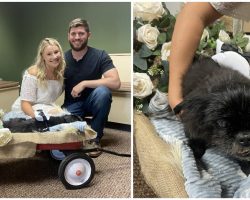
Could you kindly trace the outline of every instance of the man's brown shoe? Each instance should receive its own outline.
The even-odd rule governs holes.
[[[102,151],[98,150],[94,151],[92,151],[87,154],[90,156],[90,157],[95,158],[99,157],[102,153]],[[95,148],[100,149],[101,147],[100,143],[98,143],[95,141],[91,141],[91,145],[93,149]]]

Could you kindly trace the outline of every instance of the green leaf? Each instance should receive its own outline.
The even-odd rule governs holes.
[[[237,44],[237,46],[242,47],[240,48],[245,48],[248,43],[248,38],[243,38],[240,40],[239,41]]]
[[[173,27],[174,27],[176,20],[176,18],[172,15],[170,15],[169,18],[170,22],[169,25]]]
[[[139,53],[135,52],[133,58],[133,62],[135,66],[142,70],[147,70],[147,68],[148,68],[146,59],[141,58],[139,55]]]
[[[168,15],[164,15],[161,20],[161,21],[158,26],[158,27],[163,28],[168,27],[170,23],[170,17],[169,19]]]
[[[172,40],[172,36],[174,29],[174,24],[172,24],[167,28],[166,37],[166,42],[168,42]]]
[[[166,93],[168,92],[168,84],[167,81],[165,85],[163,84],[159,84],[158,87],[159,91]]]
[[[166,42],[168,42],[172,40],[172,37],[173,31],[168,31],[166,34]]]
[[[168,85],[169,77],[168,79],[169,75],[168,73],[163,73],[165,74],[162,74],[159,80],[159,82],[157,87],[161,92],[165,92],[165,94],[168,90]]]
[[[225,30],[225,26],[223,22],[221,21],[217,21],[211,25],[207,27],[207,29],[209,33],[209,37],[212,38],[218,38],[218,37],[220,30]]]
[[[148,112],[149,102],[153,94],[151,95],[146,97],[142,99],[139,99],[134,97],[134,106],[145,114],[149,113]]]
[[[138,20],[134,20],[133,23],[134,30],[136,30],[140,28],[143,24],[143,23]]]
[[[156,27],[158,27],[160,22],[159,21],[158,19],[155,19],[150,22],[151,26]]]
[[[148,112],[149,102],[144,101],[143,104],[142,112],[144,113],[144,114]]]
[[[160,34],[157,39],[158,40],[158,44],[162,44],[166,42],[166,33],[160,33]]]
[[[207,42],[207,47],[210,48],[215,49],[216,47],[216,42],[214,38],[209,38]]]
[[[144,43],[139,51],[139,56],[143,58],[146,58],[152,55],[153,53]]]
[[[218,39],[218,37],[220,30],[225,30],[225,26],[223,22],[219,21],[216,21],[216,22],[207,27],[206,28],[206,29],[209,33],[209,38],[204,39],[200,41],[198,48],[196,52],[196,56],[208,56],[210,57],[215,54],[216,50],[216,39]]]
[[[169,62],[164,60],[163,62],[162,60],[162,65],[164,69],[164,73],[162,74],[161,75],[159,79],[159,84],[158,82],[157,88],[162,92],[167,92],[168,90],[169,73]]]
[[[165,74],[166,73],[169,72],[169,62],[165,60],[162,61],[162,65],[164,69]]]
[[[245,48],[245,47],[248,43],[248,38],[244,37],[244,34],[241,32],[240,32],[236,34],[231,41],[232,45],[237,46],[235,47]]]
[[[160,56],[161,54],[161,50],[156,50],[154,51],[153,51],[152,55],[156,56]]]
[[[206,42],[203,40],[205,39],[201,40],[198,48],[198,51],[200,51],[206,47],[207,46],[207,42]]]

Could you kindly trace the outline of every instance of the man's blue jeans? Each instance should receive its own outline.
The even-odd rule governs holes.
[[[70,113],[81,116],[91,116],[93,117],[91,121],[91,128],[93,128],[97,133],[96,143],[97,142],[99,142],[103,135],[103,131],[106,121],[107,123],[109,113],[110,111],[112,101],[112,97],[111,92],[107,87],[103,86],[100,86],[96,88],[95,89],[85,100],[81,101],[65,106],[65,107]]]

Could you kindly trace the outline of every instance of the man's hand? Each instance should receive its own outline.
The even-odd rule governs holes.
[[[74,87],[73,88],[71,92],[71,94],[73,98],[80,97],[81,96],[81,92],[85,89],[84,81],[81,82]]]

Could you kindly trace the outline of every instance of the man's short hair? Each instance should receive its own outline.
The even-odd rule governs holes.
[[[79,27],[80,26],[84,27],[84,28],[86,32],[90,32],[89,25],[87,21],[80,18],[77,18],[73,20],[69,23],[69,30],[68,30],[70,33],[71,28],[75,27]]]

